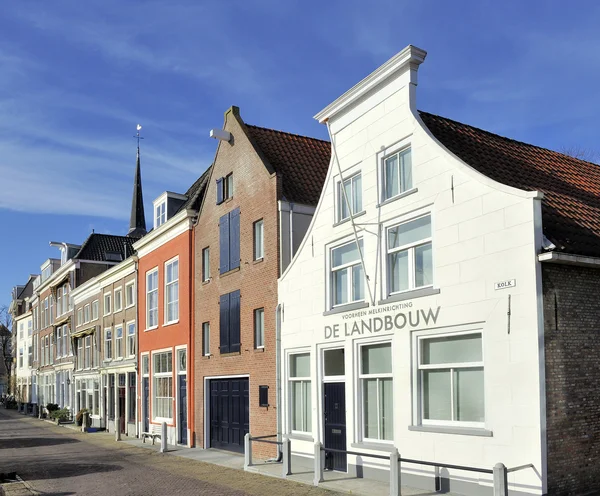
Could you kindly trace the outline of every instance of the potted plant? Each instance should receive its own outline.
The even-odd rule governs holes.
[[[61,422],[67,421],[69,418],[69,411],[66,407],[62,409],[54,410],[50,413],[50,418],[56,421],[57,425]]]

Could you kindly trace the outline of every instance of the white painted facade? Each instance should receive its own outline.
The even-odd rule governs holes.
[[[461,161],[435,139],[421,121],[416,110],[417,69],[427,54],[410,45],[317,115],[318,121],[328,124],[335,152],[317,209],[301,247],[279,282],[282,351],[283,434],[292,438],[292,453],[311,460],[315,441],[323,442],[323,350],[344,348],[345,375],[332,379],[345,383],[346,427],[346,449],[387,455],[394,446],[404,458],[492,469],[499,461],[510,467],[532,463],[535,468],[509,474],[509,490],[541,495],[546,489],[545,438],[543,330],[540,269],[535,257],[542,240],[540,194],[521,191],[490,180]],[[428,336],[445,337],[469,331],[481,333],[483,372],[483,421],[438,421],[425,418],[417,341]],[[431,218],[432,286],[400,292],[390,297],[386,240],[387,228],[428,214]],[[391,343],[393,394],[393,434],[389,440],[366,439],[363,415],[363,392],[359,377],[361,369],[360,346],[375,343]],[[331,249],[356,239],[362,239],[364,298],[361,302],[332,308]],[[310,427],[304,432],[293,431],[290,356],[299,353],[310,353]],[[383,160],[398,150],[411,150],[412,186],[392,200],[383,201]],[[362,208],[352,221],[338,222],[340,170],[344,180],[360,172]],[[468,492],[490,491],[492,476],[449,469],[450,479]],[[402,464],[403,482],[433,484],[432,467]],[[387,478],[388,461],[348,456],[348,469],[380,469]],[[515,280],[504,289],[497,289],[497,283]]]
[[[33,403],[35,398],[32,399],[32,385],[34,372],[31,366],[33,351],[32,341],[33,323],[32,311],[30,310],[25,313],[15,318],[16,340],[16,348],[14,352],[16,363],[16,374],[17,396],[18,400],[24,403]]]

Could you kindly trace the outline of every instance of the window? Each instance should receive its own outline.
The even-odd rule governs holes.
[[[158,269],[156,268],[146,274],[146,296],[147,294],[146,303],[147,307],[146,312],[146,328],[152,328],[157,327],[158,323]]]
[[[21,368],[23,368],[23,348],[20,348],[19,351],[19,363],[18,367]]]
[[[112,330],[110,329],[105,329],[105,359],[108,360],[112,359]]]
[[[67,325],[63,326],[63,346],[62,344],[63,353],[66,357],[67,354],[72,354],[71,346],[71,342],[69,338],[69,327],[70,326]]]
[[[84,308],[84,323],[88,323],[90,320],[90,306],[88,303]]]
[[[216,204],[218,205],[229,199],[233,197],[234,190],[233,177],[233,173],[230,173],[225,177],[217,179],[216,184],[217,191],[217,195]]]
[[[419,400],[421,411],[421,420],[423,424],[460,425],[480,427],[485,420],[484,409],[484,374],[481,332],[448,336],[419,336],[418,360]]]
[[[222,274],[240,266],[240,210],[238,208],[221,217],[219,222],[220,238],[220,273]]]
[[[49,337],[50,344],[49,353],[49,360],[50,364],[53,364],[54,362],[54,340],[55,342],[54,334],[51,334]]]
[[[183,375],[187,374],[187,350],[185,349],[178,349],[177,352],[177,373],[181,375]]]
[[[115,326],[115,358],[122,358],[123,356],[123,327],[124,326],[120,325],[119,326]]]
[[[363,248],[363,243],[361,238],[358,245],[353,241],[338,247],[331,250],[331,292],[332,306],[336,306],[364,300],[364,279],[363,268],[361,262],[359,248],[361,252]]]
[[[103,315],[106,316],[110,314],[111,312],[111,294],[109,293],[105,293],[104,296],[104,310]]]
[[[159,204],[155,206],[155,228],[159,227],[161,225],[166,222],[166,201],[164,201]]]
[[[86,369],[91,367],[91,335],[90,337],[89,335],[85,337],[85,355],[84,366]]]
[[[254,223],[254,227],[253,231],[254,235],[254,260],[258,260],[264,258],[264,224],[262,219]]]
[[[210,323],[205,321],[202,325],[203,347],[203,355],[205,356],[209,356],[210,354]]]
[[[290,421],[291,431],[312,432],[311,382],[310,377],[310,353],[290,355],[289,393],[291,404]]]
[[[128,418],[130,422],[135,422],[136,406],[136,377],[134,372],[129,372],[128,375],[129,395],[128,396],[129,401],[128,404]]]
[[[240,291],[238,290],[224,295],[220,296],[220,353],[240,352]]]
[[[62,287],[59,287],[57,290],[56,295],[57,293],[57,309],[56,311],[58,316],[62,315],[62,300],[63,302],[62,295]]]
[[[80,338],[78,339],[77,340],[77,368],[79,369],[83,369],[84,367],[84,338]]]
[[[129,283],[125,286],[126,300],[126,307],[134,306],[135,302],[135,283],[132,281],[133,282]]]
[[[412,188],[412,176],[411,149],[408,148],[387,157],[383,161],[383,201],[391,199]]]
[[[130,322],[127,326],[127,352],[129,357],[133,357],[135,354],[136,335],[135,334],[135,322]]]
[[[28,366],[31,367],[32,367],[33,363],[33,349],[32,345],[29,345],[28,348]]]
[[[387,258],[388,294],[424,287],[431,286],[433,282],[432,246],[431,237],[431,217],[427,215],[387,229]]]
[[[93,383],[93,414],[95,415],[99,415],[100,406],[99,395],[99,381],[95,380]]]
[[[264,348],[264,308],[254,310],[254,324],[255,346],[257,348]]]
[[[121,311],[122,307],[122,288],[119,288],[114,291],[114,312],[116,312]]]
[[[153,387],[152,391],[153,399],[153,418],[173,419],[173,386],[172,363],[172,351],[167,352],[153,354]]]
[[[149,374],[149,358],[147,354],[142,356],[142,373],[144,376],[148,376]]]
[[[362,185],[361,174],[359,173],[351,177],[337,183],[337,197],[338,213],[337,218],[338,222],[342,221],[362,211]]]
[[[30,336],[32,335],[33,327],[33,322],[32,320],[28,320],[27,324],[28,330],[28,336]]]
[[[108,390],[109,392],[107,401],[108,405],[108,415],[109,419],[114,420],[115,416],[115,374],[109,374],[109,379],[108,383],[109,385]]]
[[[202,250],[202,281],[204,282],[209,280],[210,278],[210,252],[209,247],[207,247]]]
[[[57,357],[63,356],[62,355],[62,327],[57,327],[56,333],[57,335]]]
[[[92,320],[96,320],[98,319],[99,311],[99,304],[98,300],[94,300],[92,304]]]
[[[81,308],[80,307],[77,311],[77,326],[80,326],[83,322],[83,309]]]
[[[48,299],[49,299],[49,317],[48,324],[53,324],[54,322],[54,308],[53,310],[54,303],[54,299],[52,295],[50,295]]]
[[[362,438],[374,440],[393,440],[393,388],[391,343],[364,345],[360,348],[360,358],[361,362],[359,378],[362,397]]]
[[[19,339],[23,339],[24,337],[24,324],[22,321],[19,325]]]
[[[178,298],[179,294],[178,277],[178,259],[165,263],[165,307],[166,323],[176,322],[179,318]]]

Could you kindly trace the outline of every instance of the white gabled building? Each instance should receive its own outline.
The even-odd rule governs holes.
[[[279,282],[283,392],[283,433],[291,438],[294,463],[312,464],[315,441],[330,448],[384,455],[396,448],[403,458],[489,469],[500,461],[509,467],[531,464],[535,467],[508,474],[511,494],[543,494],[546,490],[544,371],[541,283],[541,265],[535,256],[542,249],[541,192],[521,190],[492,180],[450,152],[426,127],[416,108],[417,72],[427,53],[410,45],[315,116],[329,128],[334,151],[324,189],[310,227],[300,249]],[[327,457],[328,467],[388,481],[389,461],[336,453]],[[450,469],[442,471],[453,492],[491,494],[492,475]],[[434,468],[422,465],[402,463],[402,484],[435,489]]]

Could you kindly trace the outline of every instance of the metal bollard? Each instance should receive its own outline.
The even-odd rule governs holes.
[[[160,452],[164,454],[167,450],[167,426],[166,422],[162,422],[161,425],[161,443]]]
[[[493,495],[496,496],[508,496],[507,467],[502,463],[497,463],[493,469],[493,480],[494,484]]]
[[[117,415],[115,417],[115,441],[121,441],[120,422],[120,417],[121,416]]]
[[[399,455],[398,451],[395,447],[390,456],[390,496],[401,496],[400,481],[399,472],[400,468]]]
[[[323,473],[325,461],[325,453],[322,449],[322,446],[320,442],[315,442],[314,447],[314,472],[313,485],[318,486],[320,482],[324,481]]]
[[[251,437],[249,433],[247,433],[244,437],[244,470],[247,470],[252,464],[252,450]]]
[[[81,430],[82,432],[86,432],[86,430],[88,422],[88,418],[89,414],[88,412],[84,412],[82,416],[82,421]]]
[[[282,444],[283,464],[283,470],[282,474],[284,478],[292,474],[291,467],[291,442],[289,438],[285,437]]]

